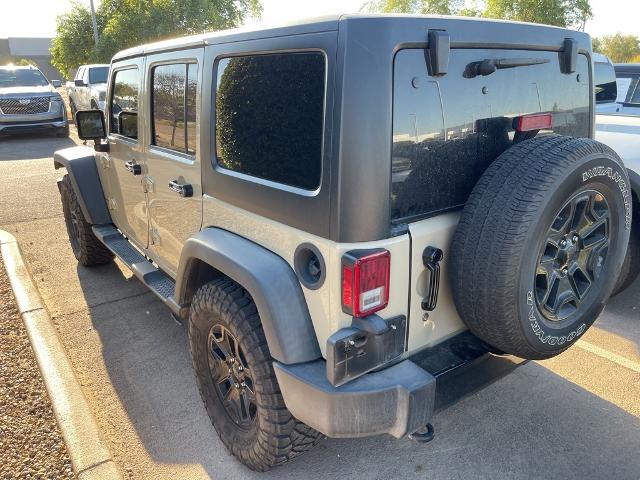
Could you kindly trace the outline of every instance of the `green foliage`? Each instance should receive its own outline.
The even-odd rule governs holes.
[[[52,59],[51,63],[66,79],[70,70],[84,63],[87,63],[91,57],[93,42],[93,35],[90,10],[83,5],[74,2],[70,11],[57,18],[57,30],[56,37],[53,39],[51,51]]]
[[[371,12],[419,13],[428,14],[449,14],[513,20],[567,27],[572,26],[580,26],[592,16],[589,0],[472,0],[468,1],[460,0],[371,0],[363,5],[363,10]]]
[[[460,13],[464,5],[464,0],[372,0],[363,5],[362,10],[369,12],[390,13],[411,13],[432,14],[451,15]]]
[[[615,63],[634,63],[640,61],[640,37],[632,35],[624,35],[620,33],[611,35],[607,35],[601,38],[592,38],[593,50],[603,54],[610,58]]]
[[[94,45],[90,10],[82,4],[73,3],[70,11],[57,18],[57,33],[51,50],[53,66],[65,74],[82,64],[91,62],[100,63],[108,63],[113,55],[120,50],[142,44],[163,39],[235,27],[239,26],[247,16],[259,17],[262,10],[259,0],[103,0],[96,13],[96,17],[100,36],[98,44]]]
[[[575,27],[583,25],[585,21],[592,16],[589,0],[487,0],[485,9],[482,15],[483,17],[505,19],[567,27],[571,26]]]

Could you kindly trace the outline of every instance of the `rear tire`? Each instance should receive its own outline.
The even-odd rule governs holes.
[[[76,194],[68,174],[65,174],[60,185],[60,192],[66,226],[72,250],[79,263],[86,267],[109,263],[114,257],[113,253],[102,244],[93,233],[91,226],[85,219]]]
[[[501,155],[486,171],[473,190],[464,209],[452,243],[450,272],[455,303],[461,318],[476,336],[499,350],[528,359],[544,359],[559,354],[575,342],[598,317],[613,289],[625,256],[631,221],[631,194],[626,169],[613,150],[596,141],[554,135],[539,137],[516,144]]]
[[[321,438],[321,434],[293,417],[286,407],[278,385],[264,333],[256,307],[251,297],[240,285],[225,277],[211,281],[197,290],[192,301],[188,331],[193,364],[200,394],[212,423],[225,446],[237,459],[252,470],[263,471],[284,463],[312,447]]]

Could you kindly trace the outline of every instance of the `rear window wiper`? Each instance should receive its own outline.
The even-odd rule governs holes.
[[[514,68],[524,66],[528,66],[549,63],[550,59],[536,58],[512,58],[510,59],[486,59],[468,64],[464,74],[465,78],[472,78],[478,76],[478,75],[485,76],[489,75],[500,69]]]

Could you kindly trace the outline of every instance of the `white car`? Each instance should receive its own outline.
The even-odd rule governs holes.
[[[107,87],[107,82],[110,64],[93,64],[80,66],[73,81],[67,83],[67,88],[72,116],[79,110],[99,109],[104,110]]]
[[[622,159],[627,169],[631,186],[634,191],[640,186],[640,103],[633,109],[630,101],[639,101],[640,90],[637,86],[640,73],[640,65],[628,64],[623,66],[628,68],[621,69],[621,65],[614,65],[603,55],[594,54],[594,75],[597,109],[595,128],[595,139],[611,147]],[[627,287],[636,279],[640,265],[640,212],[638,212],[638,196],[633,192],[633,221],[628,249],[617,286],[614,290],[614,295]],[[637,67],[638,75],[629,81],[625,81],[621,73],[623,69],[632,78],[630,67]]]

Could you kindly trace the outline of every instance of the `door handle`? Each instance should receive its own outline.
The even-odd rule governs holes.
[[[128,171],[134,175],[140,175],[142,172],[141,165],[138,164],[133,160],[125,163],[125,167],[126,167]]]
[[[193,194],[193,189],[192,185],[188,184],[182,184],[178,183],[178,180],[173,180],[169,182],[169,188],[173,191],[177,193],[182,197],[191,197]]]
[[[423,253],[423,264],[430,273],[430,281],[426,297],[421,301],[421,308],[426,311],[433,311],[435,308],[437,303],[439,290],[440,272],[440,262],[443,257],[443,251],[437,247],[427,246]]]

